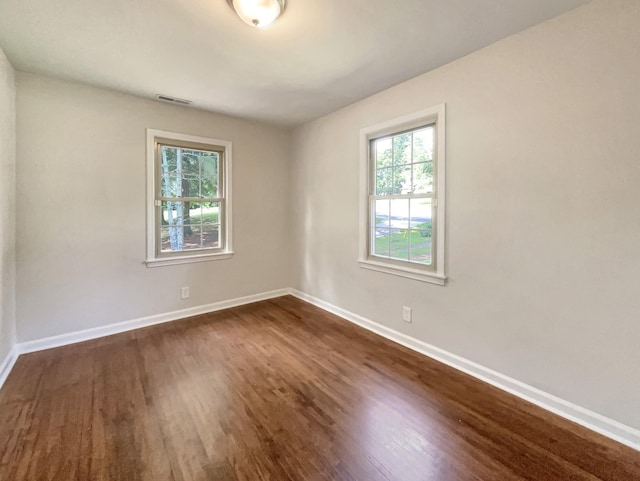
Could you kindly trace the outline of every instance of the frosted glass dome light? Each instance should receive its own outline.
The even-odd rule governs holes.
[[[226,0],[233,8],[239,17],[246,23],[254,27],[263,28],[269,25],[281,15],[285,7],[285,0]]]

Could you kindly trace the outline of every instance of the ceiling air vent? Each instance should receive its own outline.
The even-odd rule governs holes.
[[[166,95],[158,94],[157,93],[156,98],[161,101],[166,102],[183,105],[188,105],[192,103],[192,101],[184,99],[181,99],[173,97]]]

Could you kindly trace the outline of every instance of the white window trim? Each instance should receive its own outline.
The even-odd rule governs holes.
[[[446,285],[445,264],[445,161],[446,157],[445,148],[445,103],[382,123],[364,128],[360,130],[360,174],[359,257],[358,262],[361,267],[367,269],[439,285]],[[436,147],[435,151],[436,183],[436,196],[437,200],[435,220],[436,251],[435,270],[425,270],[412,267],[411,263],[385,262],[369,255],[369,213],[370,157],[369,152],[371,139],[413,128],[426,124],[436,122]]]
[[[155,267],[216,260],[230,259],[234,253],[232,247],[232,194],[231,190],[232,184],[232,142],[228,141],[208,138],[152,129],[147,129],[147,156],[146,175],[147,179],[146,192],[147,208],[146,212],[147,236],[147,247],[145,264],[149,267]],[[180,255],[168,257],[158,257],[156,251],[156,219],[155,210],[156,188],[155,143],[157,138],[168,139],[179,141],[214,145],[226,149],[223,158],[223,185],[225,196],[225,226],[224,231],[225,239],[223,251],[212,253],[199,253]]]

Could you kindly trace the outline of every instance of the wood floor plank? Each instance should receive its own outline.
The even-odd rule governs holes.
[[[471,377],[364,330],[300,300],[284,297],[20,357],[0,393],[0,480],[111,481],[407,481],[640,480],[640,454]]]

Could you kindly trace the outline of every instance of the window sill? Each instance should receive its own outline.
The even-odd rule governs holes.
[[[175,257],[169,257],[150,259],[144,261],[147,267],[157,267],[190,263],[211,261],[229,259],[233,257],[234,252],[221,252],[223,253],[206,254]]]
[[[370,270],[381,272],[397,276],[411,279],[442,286],[446,285],[446,276],[436,272],[423,271],[423,270],[388,264],[381,262],[365,259],[359,260],[360,267]]]

